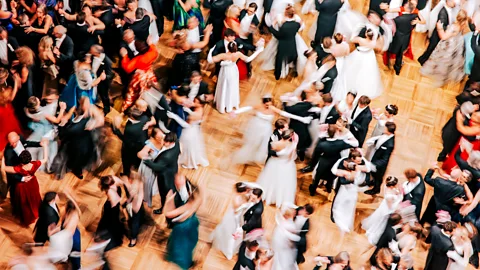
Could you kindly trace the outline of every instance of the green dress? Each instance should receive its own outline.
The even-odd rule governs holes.
[[[200,8],[201,4],[201,0],[196,0],[197,7],[193,8],[192,8],[187,12],[183,9],[179,3],[179,1],[183,1],[181,0],[174,0],[173,13],[174,22],[173,27],[173,31],[179,30],[183,29],[187,27],[188,19],[193,16],[197,17],[201,29],[203,29],[205,25],[204,26],[204,21],[202,13]]]

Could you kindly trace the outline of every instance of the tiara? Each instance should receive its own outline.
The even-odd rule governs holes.
[[[264,95],[263,96],[262,98],[264,99],[271,98],[269,99],[273,98],[272,94],[269,93]]]

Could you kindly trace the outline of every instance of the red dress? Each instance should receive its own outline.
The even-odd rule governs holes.
[[[33,161],[30,163],[34,166],[28,171],[25,171],[22,167],[22,165],[18,165],[14,167],[15,172],[24,176],[32,176],[31,180],[27,182],[20,182],[16,184],[15,191],[14,201],[11,203],[15,204],[15,208],[20,210],[17,215],[20,220],[22,224],[27,225],[27,226],[33,223],[38,217],[38,210],[42,200],[40,194],[39,185],[35,173],[41,165],[41,161]]]
[[[7,137],[8,133],[13,132],[17,132],[18,134],[22,134],[22,131],[19,122],[16,117],[14,109],[11,103],[7,103],[6,105],[0,105],[0,152],[3,151],[8,142]]]
[[[244,80],[248,79],[248,72],[247,65],[244,61],[239,59],[236,64],[239,72],[239,80]],[[228,25],[230,25],[235,22],[239,24],[240,26],[240,20],[237,18],[226,18],[225,20],[225,24]],[[222,32],[222,38],[224,38],[224,32],[226,29],[225,25]],[[236,35],[236,39],[237,38],[240,36]]]
[[[443,169],[446,173],[450,174],[453,168],[454,169],[457,165],[457,164],[455,160],[455,154],[459,148],[461,140],[466,140],[466,138],[465,137],[461,137],[459,141],[447,158],[444,162],[442,166],[442,171]],[[480,140],[476,140],[472,142],[470,142],[472,145],[472,151],[480,151]],[[468,160],[469,156],[469,152],[465,151],[461,151],[461,158],[464,160]]]
[[[411,43],[413,35],[411,35],[410,38],[410,42],[408,47],[404,54],[404,56],[412,60],[414,60],[414,58],[412,50]],[[383,59],[384,65],[387,65],[389,60],[391,59],[395,59],[396,57],[396,55],[394,54],[390,54],[390,59],[387,59],[387,54],[386,51],[383,55]],[[405,9],[403,6],[400,8],[399,15],[399,16],[403,15],[404,11],[405,13]],[[410,14],[418,14],[419,11],[416,7],[415,10]]]

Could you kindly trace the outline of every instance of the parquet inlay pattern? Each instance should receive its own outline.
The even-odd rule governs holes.
[[[440,131],[443,125],[450,116],[455,104],[454,96],[463,89],[463,84],[449,84],[442,88],[434,87],[431,80],[420,75],[418,63],[404,58],[405,64],[400,75],[396,77],[393,71],[386,68],[378,55],[378,60],[385,88],[383,95],[372,102],[372,108],[382,108],[388,103],[398,104],[399,113],[395,120],[397,124],[396,145],[387,174],[394,175],[404,182],[403,170],[410,167],[424,173],[441,149]],[[230,203],[233,184],[238,181],[255,181],[262,168],[257,166],[236,166],[231,163],[232,153],[241,146],[243,132],[248,121],[252,116],[247,113],[232,119],[227,115],[220,115],[213,107],[207,106],[202,127],[204,134],[210,166],[196,170],[182,170],[189,179],[203,187],[206,194],[204,202],[198,212],[200,223],[200,238],[195,251],[196,269],[220,270],[232,268],[236,260],[229,261],[217,250],[212,249],[209,243],[209,235],[219,222]],[[309,248],[306,254],[306,263],[300,266],[300,270],[314,268],[313,257],[318,254],[333,255],[342,250],[350,252],[353,269],[357,269],[364,265],[373,250],[366,239],[360,225],[360,221],[373,212],[382,200],[382,196],[374,197],[360,194],[356,215],[354,232],[342,236],[336,226],[330,220],[331,203],[327,194],[319,189],[316,197],[308,196],[308,186],[311,182],[311,175],[298,173],[298,181],[297,204],[311,203],[317,210],[311,218],[311,228],[308,238]],[[164,221],[164,216],[152,215],[152,219],[142,229],[137,246],[133,248],[127,248],[128,241],[125,237],[123,246],[113,251],[109,256],[113,269],[161,269],[168,270],[177,268],[164,260],[167,239],[169,232]],[[105,197],[98,187],[98,179],[80,181],[69,174],[61,181],[51,180],[47,174],[37,173],[42,193],[51,190],[61,191],[66,187],[72,187],[84,212],[81,218],[82,250],[88,248],[100,217]],[[272,93],[278,102],[278,98],[281,94],[292,91],[300,82],[300,78],[291,78],[275,81],[273,72],[265,72],[260,69],[258,63],[254,62],[253,77],[248,81],[241,82],[241,106],[258,104],[263,94]],[[8,199],[1,203],[3,210],[0,214],[0,269],[6,269],[10,259],[19,253],[19,245],[25,242],[31,242],[33,226],[26,228],[19,226],[11,215]],[[267,238],[271,237],[275,224],[274,219],[275,207],[267,206],[263,217]],[[426,35],[415,33],[412,41],[415,57],[419,56],[425,48]],[[415,269],[423,269],[426,255],[426,251],[419,245],[414,251]],[[162,58],[158,65],[168,64],[174,58],[174,52],[163,45],[158,45]],[[352,8],[367,13],[368,1],[356,0],[351,2]],[[314,19],[314,15],[301,15],[308,27],[301,35],[307,40],[307,32]],[[428,187],[424,203],[424,208],[433,191]],[[301,168],[305,165],[298,161],[297,168]],[[158,196],[153,202],[158,206],[159,202]],[[171,29],[171,24],[166,23],[166,29]],[[88,264],[88,259],[83,259],[84,264]],[[372,129],[375,124],[375,119],[372,123]],[[300,10],[299,3],[296,10]]]

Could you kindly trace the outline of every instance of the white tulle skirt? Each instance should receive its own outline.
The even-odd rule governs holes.
[[[336,104],[344,100],[348,92],[347,85],[347,77],[346,79],[344,70],[346,65],[345,61],[347,56],[343,57],[337,57],[336,59],[337,77],[334,82],[332,88],[331,92],[330,92],[334,102]]]
[[[358,195],[358,186],[354,184],[349,184],[345,185],[341,185],[333,203],[332,209],[332,213],[335,223],[338,227],[343,233],[349,233],[353,228],[356,207]]]
[[[273,36],[261,56],[260,60],[263,61],[261,68],[266,71],[275,70],[275,61],[277,52],[278,44],[278,40]],[[300,77],[303,73],[304,69],[307,62],[307,58],[303,55],[308,48],[305,42],[299,34],[296,34],[296,48],[298,57],[296,63],[296,71]],[[282,67],[281,78],[287,77],[289,71],[289,67],[288,63],[283,63]]]
[[[183,129],[180,139],[181,153],[179,157],[179,164],[184,168],[193,169],[197,169],[199,165],[205,167],[209,165],[209,162],[205,150],[205,145],[202,132],[199,124],[191,124],[191,126]]]
[[[426,21],[428,23],[424,24],[417,24],[415,28],[415,31],[420,33],[424,33],[428,31],[429,27],[428,22],[430,21],[431,5],[431,0],[428,0],[426,5],[424,9],[422,9],[419,13]]]
[[[229,261],[237,253],[242,242],[244,237],[240,237],[236,239],[233,236],[240,227],[239,227],[241,216],[235,214],[233,208],[229,207],[224,216],[221,222],[215,229],[210,236],[212,243],[213,248],[220,250],[225,256]]]
[[[256,116],[249,121],[247,125],[246,131],[244,134],[244,141],[243,145],[235,154],[233,160],[234,164],[247,164],[249,163],[264,164],[267,158],[268,154],[268,145],[270,137],[272,133],[272,126],[271,122]]]
[[[359,25],[367,21],[366,17],[362,13],[349,9],[351,8],[342,8],[339,12],[337,17],[337,21],[335,27],[334,33],[340,33],[345,36],[345,41],[350,41],[354,32]],[[311,26],[308,33],[308,37],[313,40],[315,39],[315,35],[317,27],[317,22],[316,24],[318,14]]]
[[[291,160],[285,157],[271,157],[266,164],[258,178],[257,183],[264,188],[263,198],[267,205],[274,204],[279,207],[284,203],[294,203],[297,186],[297,174],[294,160]]]
[[[235,108],[239,108],[240,99],[239,88],[239,72],[236,63],[232,63],[231,61],[223,61],[220,63],[221,67],[217,81],[214,100],[217,109],[220,113],[231,112]]]
[[[344,67],[342,73],[345,77],[345,82],[344,89],[340,84],[335,91],[335,97],[345,97],[348,92],[353,89],[357,92],[357,99],[363,95],[368,96],[371,100],[379,96],[383,93],[383,84],[381,76],[374,51],[373,50],[363,51],[359,51],[360,47],[359,47],[346,57]]]

